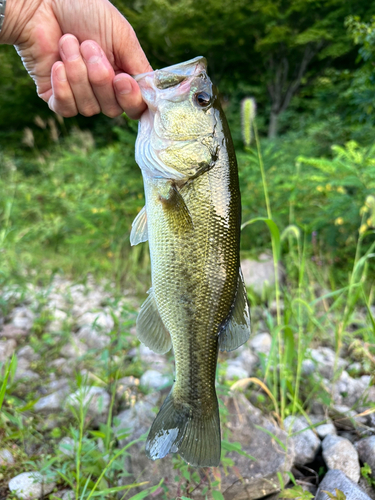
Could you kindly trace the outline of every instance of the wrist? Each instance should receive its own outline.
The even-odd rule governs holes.
[[[0,44],[10,44],[12,45],[18,43],[24,29],[28,22],[32,17],[42,0],[7,0],[5,8],[5,16],[0,35]]]

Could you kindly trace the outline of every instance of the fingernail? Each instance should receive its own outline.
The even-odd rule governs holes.
[[[132,86],[128,78],[119,78],[116,80],[114,80],[114,84],[116,92],[119,94],[123,95],[130,94],[132,91]]]
[[[85,43],[85,44],[81,46],[81,52],[83,57],[87,63],[97,63],[100,59],[102,55],[100,50],[98,46],[93,44],[87,43]]]
[[[60,64],[55,70],[57,79],[62,82],[67,81],[66,74],[65,68],[63,64]]]
[[[62,44],[62,51],[67,61],[71,61],[75,60],[80,57],[79,49],[79,45],[77,39],[71,36],[65,38]]]

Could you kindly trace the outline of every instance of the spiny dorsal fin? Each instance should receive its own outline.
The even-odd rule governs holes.
[[[148,233],[147,218],[146,207],[143,207],[134,220],[132,224],[132,228],[130,236],[130,242],[132,246],[134,246],[142,242],[146,242],[148,239]]]
[[[154,296],[151,288],[148,293],[150,294],[141,307],[137,320],[136,325],[137,336],[140,341],[153,351],[159,354],[163,354],[169,351],[172,346],[170,334],[164,325],[160,316]]]
[[[222,351],[231,351],[236,349],[247,341],[250,335],[251,331],[250,314],[246,290],[241,269],[239,269],[238,284],[234,305],[227,323],[219,335],[219,349]]]

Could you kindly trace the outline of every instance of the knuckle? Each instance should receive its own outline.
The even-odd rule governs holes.
[[[113,108],[108,108],[103,111],[103,112],[106,116],[110,118],[114,118],[122,114],[123,112],[123,110],[121,108],[117,107]]]
[[[92,116],[100,113],[100,109],[99,106],[89,106],[91,107],[87,107],[81,110],[80,109],[80,114],[81,114],[86,117],[90,117]]]

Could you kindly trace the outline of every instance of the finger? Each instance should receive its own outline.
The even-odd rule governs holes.
[[[100,105],[92,89],[88,76],[86,65],[81,56],[79,43],[76,37],[70,34],[66,34],[60,40],[59,45],[61,57],[64,63],[67,79],[72,90],[79,113],[85,116],[92,116],[101,112]]]
[[[117,101],[113,87],[113,79],[115,75],[113,68],[99,45],[93,41],[89,40],[82,43],[80,49],[87,69],[88,77],[90,84],[102,111],[106,115],[110,117],[115,117],[119,115],[123,112]]]
[[[72,90],[67,79],[65,68],[63,63],[60,61],[53,64],[51,72],[52,94],[48,100],[48,104],[51,110],[64,117],[71,117],[76,115],[78,111]]]
[[[118,103],[130,118],[134,119],[138,119],[146,108],[147,107],[144,101],[143,101],[140,89],[136,81],[131,77],[124,73],[122,73],[115,76],[113,83],[115,90]]]

